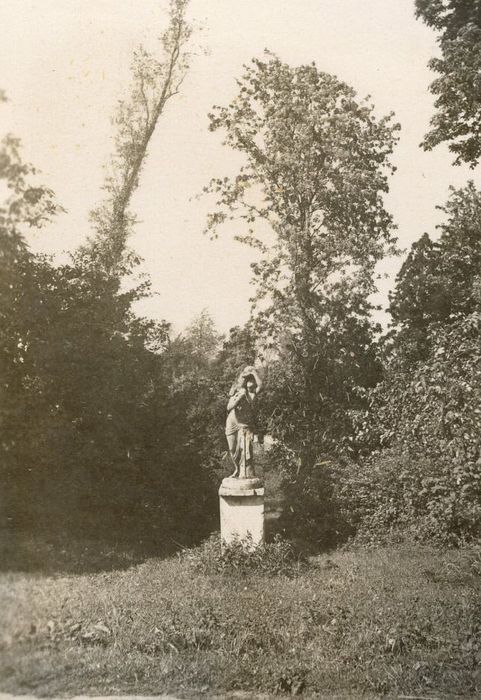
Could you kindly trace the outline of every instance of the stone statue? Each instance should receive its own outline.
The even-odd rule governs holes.
[[[254,434],[257,433],[256,398],[262,387],[262,382],[254,366],[248,366],[241,373],[238,379],[231,388],[227,405],[226,436],[231,457],[234,464],[234,471],[229,478],[251,479],[255,477],[253,461],[253,444]],[[259,436],[259,441],[262,442],[262,436]]]

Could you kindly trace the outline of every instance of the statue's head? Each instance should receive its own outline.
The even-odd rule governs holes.
[[[257,393],[259,389],[256,377],[256,372],[252,366],[248,366],[241,372],[236,382],[232,386],[229,393],[229,396],[233,396],[235,393],[241,389],[244,389],[248,391],[253,393]]]
[[[254,376],[251,374],[249,374],[245,376],[243,386],[250,392],[255,392],[255,391],[257,387],[257,383]]]

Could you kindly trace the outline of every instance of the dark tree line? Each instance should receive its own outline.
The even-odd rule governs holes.
[[[148,283],[137,278],[137,257],[126,245],[136,219],[129,207],[154,132],[167,101],[177,93],[188,66],[187,42],[190,35],[184,0],[172,0],[169,26],[161,38],[158,58],[141,49],[134,56],[129,96],[120,103],[116,118],[115,148],[104,189],[107,198],[91,212],[94,232],[85,246],[74,252],[69,263],[57,267],[46,257],[30,255],[25,240],[26,227],[44,225],[59,209],[50,190],[35,183],[35,169],[22,162],[18,140],[10,136],[3,141],[0,156],[0,175],[11,193],[0,213],[0,234],[2,273],[0,282],[1,346],[0,386],[2,394],[0,418],[2,485],[2,523],[15,528],[31,527],[116,538],[127,536],[164,541],[175,531],[179,539],[189,541],[211,528],[212,488],[201,458],[206,441],[191,416],[197,393],[202,359],[187,345],[183,365],[178,342],[172,342],[169,325],[139,318],[131,311],[134,302],[149,292]]]

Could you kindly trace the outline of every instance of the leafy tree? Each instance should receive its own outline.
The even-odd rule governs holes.
[[[220,350],[217,355],[213,366],[214,372],[222,384],[223,390],[223,397],[227,396],[228,392],[234,381],[245,367],[250,365],[254,365],[256,360],[257,354],[256,341],[254,332],[249,324],[243,327],[237,326],[230,329],[228,337],[224,341]]]
[[[402,444],[407,450],[406,439],[423,451],[430,454],[437,453],[436,442],[444,429],[440,417],[449,402],[443,398],[439,403],[441,414],[434,405],[448,388],[449,377],[455,376],[458,383],[464,381],[468,394],[475,395],[477,330],[481,307],[481,193],[471,181],[466,187],[458,190],[452,189],[450,198],[443,208],[447,219],[440,225],[441,235],[435,243],[425,234],[414,244],[397,278],[390,305],[393,321],[389,342],[384,381],[371,392],[371,415],[368,422],[380,439],[376,446],[394,446]],[[472,415],[475,406],[466,398],[461,402],[465,410],[463,421],[477,420]],[[418,437],[424,432],[432,437],[425,440],[421,449]],[[437,391],[428,391],[429,376],[437,386]],[[448,364],[447,348],[450,348],[450,359]]]
[[[436,113],[431,121],[432,128],[425,137],[423,145],[426,150],[430,150],[440,143],[447,142],[451,151],[455,154],[455,164],[466,163],[473,167],[478,163],[481,153],[481,2],[477,0],[416,0],[416,14],[429,26],[439,32],[438,44],[441,50],[441,58],[432,58],[429,67],[439,75],[431,85],[431,91],[435,98]]]
[[[126,243],[136,219],[129,207],[132,197],[139,184],[139,179],[148,151],[148,146],[168,101],[177,94],[188,70],[189,60],[187,44],[191,35],[191,29],[185,18],[188,0],[170,0],[170,21],[167,29],[160,38],[161,54],[160,60],[141,47],[135,52],[132,67],[132,82],[129,98],[120,101],[114,122],[117,128],[114,144],[114,153],[108,168],[108,174],[103,188],[107,197],[90,215],[96,234],[90,238],[88,244],[80,249],[80,254],[85,255],[109,274],[123,274],[131,261],[131,256],[126,249]]]
[[[6,358],[1,377],[7,392],[2,407],[2,474],[4,511],[15,527],[40,526],[96,536],[164,541],[175,531],[176,541],[189,542],[210,527],[215,493],[201,467],[206,442],[191,417],[194,379],[199,383],[200,372],[186,379],[179,378],[180,368],[172,363],[168,326],[135,318],[131,308],[138,295],[136,288],[119,292],[116,279],[78,264],[53,267],[48,260],[36,257],[16,264],[17,282],[11,293],[8,308],[2,307],[7,329],[17,341]],[[198,360],[191,356],[190,367]]]
[[[413,246],[397,277],[395,290],[390,296],[390,311],[394,324],[395,347],[402,348],[405,356],[415,360],[426,355],[429,350],[427,330],[432,323],[448,324],[461,315],[466,316],[478,309],[481,284],[481,195],[472,181],[467,186],[457,190],[453,188],[447,204],[441,208],[446,215],[446,221],[439,226],[442,235],[434,243],[426,233]]]
[[[11,134],[7,134],[0,143],[0,181],[6,185],[6,197],[0,208],[0,262],[2,269],[2,276],[0,284],[3,283],[2,292],[6,290],[6,285],[10,284],[12,271],[17,260],[28,253],[25,238],[25,233],[28,228],[41,228],[63,209],[56,201],[52,190],[38,182],[38,172],[32,165],[24,162],[21,156],[21,144],[19,139]],[[0,103],[7,101],[4,93],[0,90]]]
[[[368,458],[353,478],[348,476],[354,511],[358,506],[363,515],[364,529],[381,532],[392,526],[410,527],[416,537],[441,539],[451,543],[475,536],[481,523],[481,414],[479,409],[481,398],[481,194],[470,182],[464,189],[454,190],[443,210],[446,215],[439,240],[433,243],[426,234],[415,244],[400,273],[390,302],[395,324],[391,334],[384,379],[369,394],[369,409],[359,421],[357,436],[361,449]],[[367,501],[368,481],[375,494]]]
[[[202,469],[201,450],[185,407],[189,392],[179,387],[169,352],[169,325],[136,318],[131,305],[148,291],[148,283],[125,283],[135,269],[135,257],[125,249],[133,218],[127,209],[147,151],[148,141],[165,104],[177,88],[187,65],[183,47],[189,32],[182,15],[187,2],[173,1],[170,27],[162,40],[169,57],[161,64],[141,51],[134,60],[134,85],[130,100],[120,105],[113,171],[106,184],[107,201],[92,214],[97,234],[65,265],[54,267],[46,257],[28,255],[19,228],[21,223],[39,224],[56,209],[51,191],[31,188],[26,181],[34,171],[20,162],[16,140],[8,139],[0,155],[0,164],[14,193],[2,211],[2,250],[13,251],[10,283],[1,286],[0,312],[4,323],[7,352],[3,353],[0,382],[7,398],[2,403],[2,492],[6,503],[2,511],[16,527],[34,525],[105,537],[164,541],[175,528],[177,539],[186,542],[197,537],[210,526],[214,492]]]
[[[25,233],[30,227],[41,228],[62,209],[56,201],[52,191],[38,182],[38,173],[33,166],[22,161],[20,140],[9,133],[0,143],[0,179],[6,186],[6,197],[0,208],[0,467],[3,483],[18,476],[14,469],[15,453],[18,447],[22,448],[22,444],[16,440],[21,426],[25,423],[26,409],[31,403],[31,388],[25,380],[25,356],[30,340],[30,330],[24,317],[18,315],[18,306],[27,296],[34,302],[34,297],[31,293],[35,286],[33,280],[35,275],[33,261],[25,239]],[[1,516],[5,516],[8,495],[3,487],[4,507]],[[0,93],[0,101],[6,101],[5,95]]]
[[[208,310],[204,309],[200,314],[186,329],[184,335],[185,339],[190,346],[193,353],[208,362],[214,358],[221,342],[221,337],[216,330],[214,322]]]
[[[304,468],[310,469],[320,451],[336,449],[346,425],[347,412],[358,402],[357,386],[374,382],[376,373],[372,343],[369,295],[374,290],[373,273],[376,262],[394,247],[393,223],[382,202],[392,168],[389,161],[398,128],[390,116],[376,120],[371,104],[357,101],[353,88],[311,65],[292,68],[270,54],[264,61],[255,58],[238,81],[239,93],[227,107],[216,107],[210,117],[210,129],[224,131],[226,145],[243,154],[245,162],[235,177],[214,179],[206,190],[217,195],[217,210],[208,219],[208,229],[213,236],[227,219],[240,219],[244,228],[238,238],[259,251],[259,260],[253,264],[256,292],[254,303],[257,333],[279,358],[275,374],[270,371],[273,418],[270,429],[295,448]]]
[[[358,437],[368,447],[368,458],[349,476],[344,476],[351,512],[359,510],[361,528],[372,537],[381,538],[391,527],[408,528],[417,539],[437,539],[452,544],[478,536],[481,523],[481,414],[479,409],[481,398],[481,307],[468,315],[459,315],[448,324],[432,323],[427,330],[429,355],[409,364],[394,360],[388,368],[384,381],[377,386],[370,395],[370,409],[360,423]]]

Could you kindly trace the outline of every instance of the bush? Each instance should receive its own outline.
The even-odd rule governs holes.
[[[347,465],[336,495],[342,511],[359,540],[373,542],[385,541],[393,536],[409,537],[416,541],[432,541],[447,545],[457,545],[479,537],[481,525],[481,462],[474,464],[460,460],[453,460],[448,456],[414,458],[406,452],[387,450],[361,465]]]
[[[455,544],[479,536],[481,519],[481,312],[474,312],[465,316],[450,317],[448,324],[431,323],[425,339],[428,350],[425,358],[413,363],[403,355],[393,357],[384,380],[370,395],[370,410],[359,420],[357,435],[361,452],[369,455],[364,463],[348,470],[341,486],[343,506],[350,511],[356,525],[367,537],[377,539],[394,529],[409,529],[414,539],[439,541],[448,544]]]
[[[285,534],[307,547],[325,550],[342,544],[354,538],[359,542],[382,543],[407,537],[418,542],[431,542],[452,546],[475,540],[481,531],[481,460],[466,460],[464,453],[457,456],[451,453],[424,455],[395,448],[373,454],[370,458],[358,463],[345,459],[320,458],[308,475],[301,473],[297,475],[292,464],[282,466],[281,471],[285,502],[280,524]],[[286,452],[283,459],[289,460]]]
[[[180,554],[181,558],[189,564],[195,572],[204,575],[237,575],[246,576],[250,574],[258,574],[272,576],[295,576],[305,570],[308,565],[308,559],[289,541],[277,536],[272,543],[265,543],[258,545],[254,545],[250,536],[244,539],[238,539],[229,544],[224,544],[221,548],[221,540],[219,534],[214,534],[198,548],[185,550]]]
[[[185,351],[182,364],[169,338],[167,324],[151,322],[135,316],[130,308],[135,300],[142,298],[142,288],[123,292],[120,283],[90,269],[83,262],[55,267],[44,257],[30,258],[19,263],[11,285],[0,288],[0,477],[3,499],[0,524],[14,529],[47,530],[54,535],[66,532],[113,541],[151,541],[153,546],[174,535],[185,544],[196,542],[211,531],[217,510],[216,490],[204,465],[204,445],[209,445],[206,430],[192,419],[192,406],[206,404],[205,393],[201,393],[203,379],[197,358]]]
[[[357,438],[361,450],[368,452],[389,447],[397,447],[412,454],[436,456],[449,453],[453,458],[462,458],[466,461],[476,461],[481,453],[481,311],[462,317],[452,318],[449,325],[431,324],[426,341],[430,348],[428,355],[425,359],[414,362],[406,361],[403,356],[394,356],[387,368],[385,379],[370,393],[369,410],[363,415],[357,417]]]
[[[293,450],[278,442],[269,452],[263,468],[267,471],[272,470],[279,474],[283,508],[277,527],[286,537],[296,542],[305,551],[326,550],[346,541],[354,532],[350,523],[343,512],[338,497],[339,484],[343,481],[344,461],[326,455],[318,457],[310,469],[300,469],[300,456]]]

